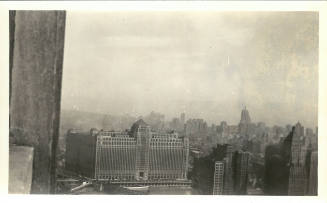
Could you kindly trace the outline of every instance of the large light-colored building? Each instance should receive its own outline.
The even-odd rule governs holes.
[[[187,137],[179,137],[178,133],[170,133],[164,134],[151,131],[151,127],[141,119],[134,123],[130,131],[122,132],[101,131],[93,130],[89,133],[83,133],[69,132],[67,137],[66,156],[66,169],[73,172],[99,180],[107,180],[112,182],[137,181],[142,182],[162,180],[187,180],[187,174],[189,150],[189,142]]]

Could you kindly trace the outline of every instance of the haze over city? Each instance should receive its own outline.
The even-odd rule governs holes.
[[[93,13],[70,11],[67,14],[62,99],[62,109],[68,109],[117,115],[128,114],[135,116],[143,116],[153,111],[165,114],[167,120],[178,116],[185,111],[187,118],[202,118],[211,123],[217,123],[223,120],[235,124],[239,123],[241,109],[246,106],[249,111],[253,122],[263,121],[270,125],[278,125],[295,124],[298,120],[306,127],[313,127],[317,126],[318,97],[318,13],[312,12],[237,12],[117,12]]]

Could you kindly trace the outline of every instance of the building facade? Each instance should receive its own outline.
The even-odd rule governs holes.
[[[308,187],[308,195],[317,195],[318,193],[317,189],[318,185],[318,153],[319,152],[315,151],[311,153],[310,162],[310,168],[308,182],[309,182]]]
[[[301,137],[304,137],[304,129],[301,125],[300,123],[297,123],[294,128],[294,129],[290,135],[291,137],[292,135],[291,146],[290,163],[289,180],[288,191],[288,195],[304,195],[306,190],[307,180],[307,176],[305,168],[305,156],[306,152],[307,151],[302,148],[302,142]]]
[[[265,193],[271,195],[289,195],[293,196],[316,195],[317,187],[317,153],[312,147],[311,142],[307,147],[304,142],[304,127],[298,122],[284,139],[282,139],[280,144],[271,145],[266,148],[265,159]]]
[[[232,166],[233,156],[233,149],[232,145],[228,144],[222,144],[224,145],[218,144],[216,148],[215,148],[213,152],[214,158],[217,161],[223,162],[224,163],[223,184],[223,189],[222,194],[225,195],[229,195],[233,194],[233,170]]]
[[[188,138],[181,137],[176,133],[170,133],[164,134],[151,131],[151,128],[142,119],[134,123],[130,131],[121,132],[101,131],[93,130],[88,134],[82,134],[73,132],[69,132],[67,137],[66,162],[66,170],[74,172],[98,180],[105,180],[113,182],[136,181],[144,182],[162,180],[187,180],[187,175],[189,148]],[[77,142],[77,140],[83,140],[83,142]]]
[[[213,195],[222,195],[223,193],[224,174],[224,167],[225,163],[221,161],[216,161],[215,164],[214,181],[213,191]]]
[[[236,151],[234,154],[234,162],[233,160],[234,166],[233,165],[234,171],[234,194],[239,195],[243,195],[247,194],[248,175],[249,161],[250,155],[248,152]]]

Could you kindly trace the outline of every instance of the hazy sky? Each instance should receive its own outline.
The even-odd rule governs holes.
[[[293,124],[299,121],[307,127],[317,126],[318,76],[318,14],[310,12],[148,12],[71,12],[67,12],[62,101],[62,109],[78,109],[84,111],[114,114],[129,114],[135,116],[148,114],[152,110],[166,115],[166,119],[179,116],[180,112],[185,112],[187,118],[202,118],[211,123],[218,123],[224,119],[231,124],[239,123],[241,110],[245,104],[253,122],[263,121],[270,125],[277,125]]]

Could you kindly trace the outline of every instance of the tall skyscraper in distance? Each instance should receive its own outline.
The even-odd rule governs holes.
[[[251,123],[251,119],[248,111],[246,108],[245,106],[241,113],[241,117],[240,124],[249,124]]]
[[[221,161],[216,161],[215,164],[214,178],[213,195],[222,195],[223,193],[224,174],[224,167],[225,163]]]
[[[249,135],[254,129],[255,125],[251,123],[251,120],[250,115],[247,109],[246,108],[245,106],[241,113],[241,117],[240,122],[238,128],[239,126],[239,134],[244,135]]]

